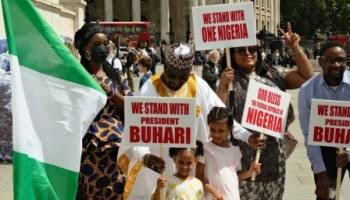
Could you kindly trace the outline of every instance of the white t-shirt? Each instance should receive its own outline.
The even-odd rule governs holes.
[[[120,69],[118,70],[122,71],[122,64],[120,60],[118,58],[110,56],[110,57],[107,58],[107,60],[112,66],[112,61],[113,63],[113,68],[116,69]],[[114,58],[114,62],[113,60]]]
[[[199,162],[204,163],[205,167],[204,175],[209,184],[217,190],[223,195],[224,199],[236,200],[240,200],[239,187],[239,180],[237,175],[237,171],[241,170],[241,159],[242,155],[238,147],[232,146],[230,143],[230,147],[225,148],[218,146],[211,142],[209,142],[204,144],[204,156],[200,157]],[[204,195],[207,200],[212,199],[212,195],[208,193]]]

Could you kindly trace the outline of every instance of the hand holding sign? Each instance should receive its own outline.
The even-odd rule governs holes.
[[[291,25],[288,21],[287,27],[287,31],[286,33],[283,29],[279,28],[279,31],[283,34],[284,38],[284,39],[286,43],[290,48],[294,49],[299,47],[300,37],[298,34],[292,31]]]
[[[143,158],[143,165],[155,171],[155,172],[162,173],[165,169],[165,161],[161,158],[155,155],[151,154],[145,154]]]
[[[344,152],[339,152],[337,155],[336,161],[337,165],[337,168],[342,168],[346,166],[349,161],[348,160],[348,155],[347,153],[343,151]]]
[[[220,83],[220,85],[226,88],[228,88],[231,83],[233,82],[234,78],[234,69],[233,69],[230,67],[226,67],[223,72],[221,76]]]
[[[252,148],[256,149],[260,149],[264,148],[264,147],[266,143],[266,137],[260,138],[260,134],[252,134],[248,139],[248,143]]]

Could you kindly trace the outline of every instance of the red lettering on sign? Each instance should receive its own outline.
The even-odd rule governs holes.
[[[130,129],[130,142],[133,143],[140,143],[138,142],[147,143],[152,143],[156,144],[160,143],[167,144],[190,144],[191,142],[191,129],[188,127],[161,127],[143,126],[139,127],[135,126],[131,126]]]
[[[268,96],[268,102],[274,105],[275,105],[279,106],[280,104],[281,99],[281,95],[273,92],[269,91]]]
[[[139,127],[135,126],[130,126],[130,134],[129,132],[130,136],[130,142],[135,142],[135,143],[140,141],[140,138]]]
[[[266,101],[267,99],[267,94],[268,94],[267,90],[262,89],[264,88],[259,88],[258,93],[258,99],[263,100],[261,101]]]
[[[282,131],[282,118],[278,116],[276,116],[267,112],[264,112],[260,110],[255,109],[251,107],[249,107],[246,119],[246,122],[253,125],[267,129],[268,129],[275,132],[281,133]]]
[[[328,105],[318,105],[317,107],[318,115],[321,116],[328,116]]]
[[[202,30],[202,41],[205,42],[212,42],[217,40],[216,37],[216,28],[215,26],[212,26],[208,27],[203,27]]]
[[[170,110],[170,114],[183,115],[188,115],[189,113],[189,104],[183,103],[171,103],[169,104]]]
[[[202,17],[203,15],[203,20],[204,24],[210,24],[211,22],[211,13],[203,13]]]
[[[131,105],[132,109],[132,113],[135,114],[143,114],[143,103],[137,102],[132,102]]]
[[[321,127],[315,126],[314,129],[313,141],[318,142],[334,143],[345,144],[349,144],[350,142],[350,129],[341,128],[329,127]]]
[[[244,24],[239,24],[223,25],[219,25],[218,28],[218,40],[221,41],[226,40],[243,39],[248,38],[248,33],[247,26],[244,22]]]

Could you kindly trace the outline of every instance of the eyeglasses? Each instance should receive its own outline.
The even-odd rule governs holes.
[[[248,53],[253,54],[254,54],[258,51],[258,47],[256,46],[251,46],[249,47],[239,47],[235,49],[238,54],[243,55],[247,53],[248,50]]]
[[[324,59],[325,63],[332,64],[334,64],[338,63],[340,65],[345,65],[347,60],[346,59],[345,57],[331,58],[322,56],[320,56]]]

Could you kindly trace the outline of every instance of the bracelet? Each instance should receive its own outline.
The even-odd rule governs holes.
[[[302,49],[299,47],[299,46],[292,49],[290,49],[290,53],[292,54],[296,54],[295,53],[300,51]]]

